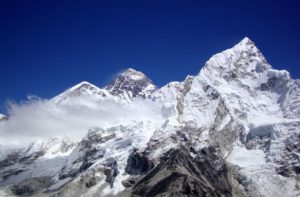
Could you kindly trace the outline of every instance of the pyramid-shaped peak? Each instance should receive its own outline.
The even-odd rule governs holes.
[[[141,73],[141,72],[136,70],[132,68],[128,68],[123,72],[126,73]]]
[[[237,44],[232,48],[235,49],[236,49],[244,51],[254,50],[258,50],[256,46],[255,47],[255,43],[248,37],[243,38],[238,44]]]
[[[129,78],[132,80],[141,80],[145,78],[147,78],[145,74],[132,68],[129,68],[127,69],[123,72],[121,73],[119,77],[121,76]]]
[[[156,90],[156,87],[150,79],[143,73],[132,68],[129,68],[119,74],[118,77],[107,86],[104,88],[107,90],[113,95],[121,95],[128,94],[130,98],[131,97],[138,97],[136,96],[146,97],[155,90]]]
[[[78,90],[83,88],[86,89],[98,89],[98,88],[97,86],[90,83],[86,81],[83,81],[79,83],[68,89],[70,90],[67,91],[73,91]]]
[[[57,96],[53,98],[54,102],[57,103],[63,103],[68,100],[72,97],[85,96],[94,96],[100,100],[105,97],[110,96],[109,92],[94,85],[86,81],[83,81],[79,83],[68,89]]]
[[[250,38],[246,36],[247,37],[245,37],[240,41],[241,45],[243,43],[244,44],[253,43],[253,42]]]
[[[238,43],[231,48],[228,49],[214,55],[206,62],[205,66],[201,69],[200,74],[205,75],[209,73],[215,73],[213,77],[218,77],[216,76],[224,75],[230,73],[234,73],[233,76],[237,76],[237,72],[241,76],[252,75],[254,71],[260,73],[265,71],[271,69],[271,67],[268,63],[263,55],[260,51],[256,46],[254,42],[247,37],[245,37]],[[225,76],[226,80],[229,76]]]

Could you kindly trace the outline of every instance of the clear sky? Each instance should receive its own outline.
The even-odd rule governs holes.
[[[7,99],[18,101],[26,99],[27,94],[37,95],[43,98],[51,98],[65,89],[83,80],[102,86],[109,82],[116,73],[126,68],[131,67],[144,72],[159,86],[175,80],[183,80],[187,74],[196,75],[211,55],[231,47],[244,37],[247,36],[254,41],[274,68],[289,70],[293,78],[300,78],[300,7],[298,1],[277,0],[269,1],[258,0],[220,1],[205,0],[201,1],[182,0],[178,1],[150,0],[140,0],[74,1],[51,0],[35,1],[1,0],[0,5],[0,103],[3,111],[3,105]]]

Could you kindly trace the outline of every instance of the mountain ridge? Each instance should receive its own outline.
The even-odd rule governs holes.
[[[54,155],[59,153],[61,156],[57,158],[49,158],[48,149],[43,152],[38,148],[32,152],[22,153],[9,154],[4,160],[0,160],[0,191],[16,195],[72,196],[76,195],[89,196],[185,196],[192,197],[209,195],[226,196],[280,196],[283,192],[287,196],[299,196],[300,152],[299,134],[300,122],[300,80],[293,80],[287,71],[280,71],[273,69],[252,41],[246,36],[240,43],[211,57],[196,76],[187,76],[183,82],[171,82],[157,90],[151,80],[141,72],[129,69],[121,74],[109,85],[102,89],[87,82],[82,82],[63,93],[64,98],[71,99],[79,95],[96,97],[100,105],[104,98],[117,102],[124,101],[122,105],[134,106],[138,99],[160,104],[160,109],[156,118],[130,122],[105,128],[100,126],[91,128],[83,139],[76,144],[63,140],[52,141],[58,149],[52,151]],[[54,169],[43,172],[35,170],[33,166],[43,169],[54,162],[59,163]],[[108,93],[104,97],[101,93]]]

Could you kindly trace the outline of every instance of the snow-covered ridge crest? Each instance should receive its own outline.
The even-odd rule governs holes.
[[[72,87],[68,89],[62,93],[52,99],[55,103],[65,103],[69,100],[75,97],[90,96],[97,98],[98,100],[102,100],[106,98],[112,98],[112,96],[107,90],[103,89],[100,88],[86,81],[83,81]]]
[[[65,91],[52,99],[56,103],[70,103],[72,100],[72,98],[81,97],[83,96],[95,98],[100,101],[107,100],[113,100],[117,102],[122,103],[127,102],[132,100],[132,98],[138,97],[145,98],[149,98],[150,96],[157,88],[153,83],[146,75],[139,71],[137,71],[131,68],[128,68],[123,72],[116,77],[110,84],[102,88],[97,87],[97,86],[86,81],[81,82],[70,88]]]

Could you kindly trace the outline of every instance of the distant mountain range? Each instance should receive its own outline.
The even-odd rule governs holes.
[[[0,145],[0,196],[57,196],[61,197],[80,196],[160,197],[165,196],[169,197],[230,196],[254,197],[265,196],[277,197],[288,196],[300,196],[300,80],[293,80],[287,71],[273,69],[253,42],[247,37],[235,46],[211,57],[196,76],[187,76],[183,82],[171,82],[160,88],[156,87],[150,79],[143,73],[130,68],[125,71],[103,89],[85,81],[78,84],[51,99],[57,105],[78,105],[76,98],[92,98],[105,109],[107,101],[134,108],[137,102],[143,101],[155,104],[159,103],[160,109],[156,117],[143,121],[129,121],[125,123],[116,123],[104,128],[100,125],[93,125],[81,141],[76,142],[64,137],[55,136],[45,141],[37,141],[25,148],[6,149],[4,144]],[[10,118],[0,114],[0,124],[5,125]]]

